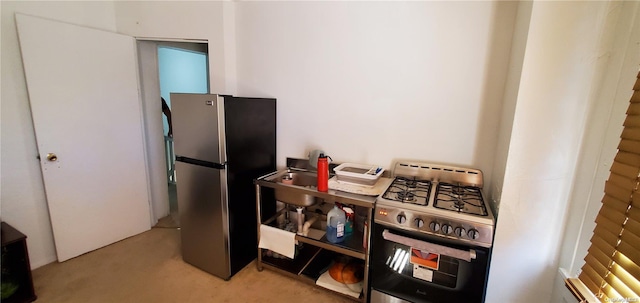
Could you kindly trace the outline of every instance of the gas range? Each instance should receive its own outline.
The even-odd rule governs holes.
[[[483,184],[483,176],[481,170],[409,161],[400,161],[395,164],[393,171],[394,180],[384,193],[377,198],[374,219],[375,223],[416,233],[445,238],[450,242],[485,247],[491,247],[495,220],[490,208],[487,204],[482,190]]]

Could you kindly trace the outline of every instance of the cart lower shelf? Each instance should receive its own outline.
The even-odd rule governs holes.
[[[363,302],[363,298],[362,291],[360,294],[352,293],[353,295],[346,294],[331,288],[316,284],[322,274],[326,272],[332,264],[335,258],[342,254],[311,245],[303,244],[302,248],[298,250],[298,253],[294,259],[282,258],[267,256],[262,249],[263,256],[258,268],[263,267],[302,281],[308,284],[317,286],[343,296],[359,302]]]

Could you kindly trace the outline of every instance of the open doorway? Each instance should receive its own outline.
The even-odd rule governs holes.
[[[159,219],[157,226],[166,227],[179,227],[179,219],[177,205],[175,162],[175,155],[173,151],[173,140],[170,123],[171,93],[209,93],[208,66],[208,55],[207,44],[202,43],[170,42],[159,42],[157,47],[158,65],[161,98],[166,102],[170,112],[163,115],[163,130],[165,146],[165,152],[167,167],[167,176],[169,200],[169,215]]]
[[[168,121],[162,110],[162,99],[166,100],[169,110],[171,106],[170,93],[209,93],[208,46],[208,41],[169,41],[145,40],[137,39],[140,74],[140,83],[143,108],[144,124],[146,136],[145,140],[147,159],[151,212],[151,226],[174,228],[179,227],[179,218],[177,210],[174,167],[173,140],[169,133],[169,126]]]

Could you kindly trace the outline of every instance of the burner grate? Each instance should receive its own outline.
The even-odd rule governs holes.
[[[404,203],[408,203],[427,206],[431,189],[431,182],[429,181],[412,179],[401,177],[397,177],[382,196],[383,198]]]
[[[487,209],[486,209],[480,189],[475,187],[445,183],[439,183],[436,190],[436,194],[434,202],[434,207],[458,212],[484,216],[488,215]]]

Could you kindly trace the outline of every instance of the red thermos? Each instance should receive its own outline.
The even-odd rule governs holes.
[[[321,192],[327,192],[328,190],[328,177],[329,173],[328,164],[328,158],[324,154],[320,154],[318,158],[317,169],[317,190]]]

